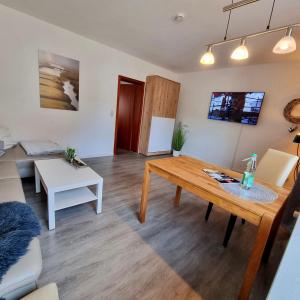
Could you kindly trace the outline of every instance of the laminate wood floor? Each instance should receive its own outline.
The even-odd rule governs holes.
[[[237,223],[228,247],[224,250],[222,243],[229,214],[215,207],[208,223],[203,220],[208,203],[184,191],[180,208],[174,208],[173,203],[176,187],[158,177],[152,176],[147,220],[143,225],[138,222],[137,215],[141,193],[145,157],[132,154],[125,154],[115,157],[107,157],[85,160],[89,165],[104,178],[103,214],[96,215],[94,205],[89,203],[65,209],[56,213],[56,229],[48,232],[46,216],[46,200],[40,195],[35,194],[33,179],[23,181],[24,190],[28,203],[35,209],[42,223],[43,231],[40,238],[43,260],[43,270],[39,280],[39,286],[52,282],[57,283],[61,300],[94,299],[126,300],[145,299],[165,300],[170,299],[236,299],[244,273],[246,265],[255,237],[256,227],[249,224],[242,225]],[[286,239],[283,234],[279,234],[268,265],[262,266],[251,299],[259,300],[265,298],[286,244]]]

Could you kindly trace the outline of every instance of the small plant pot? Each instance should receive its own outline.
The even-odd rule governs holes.
[[[173,157],[179,157],[181,153],[181,151],[179,151],[173,150]]]

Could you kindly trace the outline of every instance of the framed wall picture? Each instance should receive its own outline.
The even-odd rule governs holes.
[[[73,59],[50,53],[45,51],[39,50],[39,69],[40,91],[40,107],[43,108],[58,109],[75,111],[79,111],[79,61]]]

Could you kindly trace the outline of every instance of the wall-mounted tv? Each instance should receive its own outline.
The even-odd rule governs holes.
[[[263,101],[265,93],[263,92],[213,92],[209,109],[208,117],[209,119],[236,122],[244,124],[255,125],[257,124]]]

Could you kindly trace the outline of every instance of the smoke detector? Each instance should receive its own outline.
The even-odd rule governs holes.
[[[184,13],[178,13],[173,17],[173,21],[176,23],[180,23],[183,22],[185,17]]]

